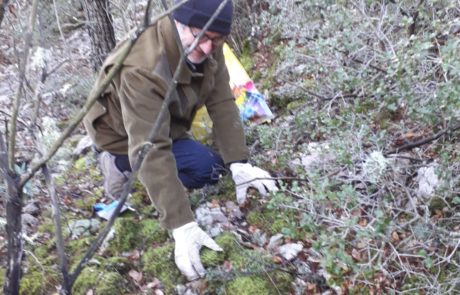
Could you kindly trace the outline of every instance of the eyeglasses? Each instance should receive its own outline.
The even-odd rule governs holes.
[[[202,35],[198,42],[198,44],[202,44],[208,41],[209,39],[212,43],[213,47],[218,47],[222,45],[227,40],[227,36],[218,36],[213,38],[209,37],[206,33]],[[200,30],[196,31],[197,30],[194,31],[195,28],[188,27],[190,28],[190,31],[194,38],[197,38],[199,34],[201,32]]]

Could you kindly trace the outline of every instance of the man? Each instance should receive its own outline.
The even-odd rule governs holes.
[[[199,252],[203,245],[217,251],[222,250],[196,223],[184,188],[197,188],[217,182],[220,173],[227,165],[237,186],[237,199],[240,204],[246,200],[246,191],[249,186],[255,187],[263,194],[276,189],[275,183],[267,172],[247,163],[248,154],[239,113],[229,86],[229,77],[224,61],[222,47],[231,27],[233,10],[230,0],[199,41],[198,46],[189,54],[177,80],[178,84],[167,114],[139,171],[139,178],[159,212],[162,225],[172,232],[175,242],[175,263],[188,280],[193,280],[203,276],[205,271],[200,261]],[[102,152],[99,159],[104,178],[104,187],[108,195],[118,198],[131,170],[131,164],[135,162],[158,115],[169,85],[180,59],[180,51],[176,42],[174,30],[178,32],[183,49],[189,47],[223,0],[190,0],[174,12],[175,25],[166,17],[144,32],[136,43],[109,87],[92,108],[85,118],[84,123],[97,148]],[[218,153],[191,139],[188,133],[196,110],[205,104],[212,120]],[[120,53],[115,49],[104,63],[95,87],[98,87]]]

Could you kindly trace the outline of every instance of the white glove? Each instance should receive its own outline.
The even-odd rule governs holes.
[[[201,262],[199,253],[201,248],[203,245],[215,251],[223,251],[223,249],[210,237],[200,228],[196,222],[191,222],[173,230],[172,232],[175,242],[175,262],[180,271],[190,282],[204,276],[206,272]]]
[[[230,171],[231,169],[233,179],[235,183],[236,189],[236,194],[237,200],[239,204],[243,204],[246,200],[246,196],[247,190],[250,187],[256,188],[262,196],[266,196],[269,191],[277,191],[276,182],[272,180],[270,174],[266,171],[260,168],[253,166],[248,163],[232,163],[230,166]]]

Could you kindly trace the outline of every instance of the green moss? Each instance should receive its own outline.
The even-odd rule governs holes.
[[[47,294],[46,292],[54,288],[59,282],[59,275],[50,268],[45,268],[44,270],[40,268],[31,268],[29,273],[26,273],[22,278],[20,284],[20,294],[25,295]]]
[[[239,60],[246,72],[250,73],[253,67],[253,51],[251,48],[251,41],[248,39],[243,42],[242,47],[241,53],[239,57]]]
[[[205,268],[211,267],[215,267],[222,264],[225,260],[225,254],[223,251],[221,252],[211,250],[211,249],[206,248],[202,250],[200,255],[201,259],[202,262]]]
[[[36,294],[41,294],[44,289],[45,291],[43,282],[44,280],[44,275],[39,272],[33,272],[33,273],[26,275],[21,279],[20,286],[20,294],[26,295],[31,294],[29,295]]]
[[[70,270],[73,270],[79,262],[91,244],[91,238],[89,237],[86,237],[75,240],[71,240],[68,244],[66,248],[67,248],[67,253],[69,253],[69,260]]]
[[[119,273],[125,273],[127,272],[133,267],[129,259],[124,257],[108,257],[103,263],[104,267],[106,270],[115,271]]]
[[[273,271],[275,272],[270,272],[265,275],[268,276],[267,280],[269,284],[274,284],[278,290],[280,290],[281,294],[291,294],[290,290],[292,289],[292,283],[294,280],[292,276],[288,273],[280,271]],[[279,293],[274,292],[277,294]]]
[[[232,233],[225,232],[224,233],[215,238],[216,243],[222,248],[227,255],[225,256],[227,256],[235,251],[239,251],[239,246],[235,237]]]
[[[129,282],[124,279],[119,273],[115,272],[107,272],[109,273],[104,273],[98,282],[98,284],[95,290],[95,294],[100,295],[121,295],[126,293],[126,291],[129,291]]]
[[[74,201],[74,206],[80,209],[85,211],[92,212],[93,208],[93,205],[97,203],[97,201],[101,198],[102,194],[103,193],[99,190],[95,190],[95,192],[100,192],[98,193],[93,193],[95,194],[85,196]]]
[[[111,248],[115,249],[119,252],[132,250],[138,245],[139,241],[139,237],[140,227],[139,223],[131,218],[117,218],[114,225],[115,232],[115,236],[111,244]]]
[[[0,269],[0,288],[4,288],[3,287],[5,280],[6,273],[6,269],[2,269],[4,268]]]
[[[272,293],[266,281],[261,278],[257,277],[238,277],[227,285],[227,295],[266,295]]]
[[[82,157],[75,161],[73,168],[78,172],[82,172],[87,170],[87,159],[86,157]]]
[[[141,228],[140,233],[142,238],[146,239],[146,244],[148,245],[154,243],[156,244],[163,243],[168,239],[168,231],[161,227],[160,222],[154,219],[149,218],[141,221],[140,222],[140,226]]]
[[[144,187],[140,184],[138,184],[139,188],[133,188],[133,193],[132,191],[131,196],[128,201],[131,206],[138,211],[140,215],[147,218],[147,217],[151,217],[155,216],[156,210],[154,206],[153,206],[147,193]]]
[[[54,232],[54,225],[52,219],[48,218],[44,218],[42,223],[38,226],[38,232],[43,233],[48,233],[53,234]]]
[[[78,295],[80,294],[83,295],[87,294],[87,291],[91,289],[95,291],[95,294],[100,295],[113,295],[124,294],[130,290],[129,282],[124,279],[119,273],[115,272],[102,272],[98,269],[93,267],[86,267],[82,272],[75,282],[73,289],[73,294]]]
[[[152,248],[148,249],[142,257],[143,268],[145,272],[153,277],[157,278],[162,282],[165,287],[165,294],[173,294],[175,286],[178,284],[183,283],[183,279],[180,273],[175,264],[173,250],[174,252],[174,244],[167,244],[157,248]]]
[[[262,230],[268,234],[271,235],[278,233],[282,233],[288,235],[293,238],[298,238],[302,236],[302,232],[299,231],[299,227],[295,226],[296,225],[291,223],[296,220],[293,212],[289,211],[278,211],[265,209],[260,212],[253,211],[248,214],[246,218],[249,223],[250,224]]]

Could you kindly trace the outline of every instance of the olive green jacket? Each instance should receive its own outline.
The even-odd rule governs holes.
[[[146,156],[139,172],[139,177],[160,214],[160,220],[165,228],[173,229],[194,220],[187,195],[179,178],[172,149],[172,142],[177,139],[189,137],[188,132],[197,109],[205,105],[213,122],[214,136],[219,152],[225,163],[248,159],[248,153],[238,109],[229,86],[229,77],[221,47],[205,62],[202,74],[193,72],[184,64],[177,80],[178,84],[177,88],[173,93],[173,101],[169,106],[165,120],[161,122],[159,131],[153,142],[153,147]],[[111,84],[85,117],[84,124],[89,134],[98,148],[116,154],[128,154],[132,166],[135,161],[158,115],[168,87],[180,59],[180,54],[175,39],[172,25],[168,18],[164,18],[155,25],[147,29],[140,37],[124,62],[121,71],[114,78]],[[106,59],[94,87],[98,87],[119,54],[118,46]]]

